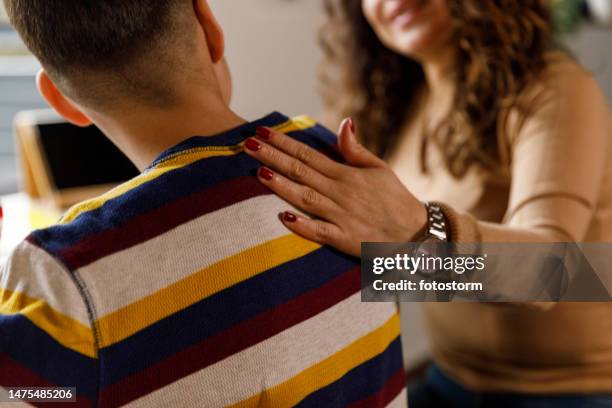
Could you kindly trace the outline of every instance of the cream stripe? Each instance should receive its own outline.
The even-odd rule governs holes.
[[[98,320],[102,347],[107,347],[120,341],[158,321],[175,313],[207,297],[277,266],[301,257],[321,247],[292,234],[249,249],[217,263],[197,273]]]
[[[407,391],[405,387],[397,396],[394,400],[390,402],[387,408],[407,408],[408,406],[408,400]]]
[[[4,288],[12,292],[18,292],[30,298],[42,300],[52,308],[85,326],[89,327],[90,323],[84,301],[75,284],[70,277],[69,272],[62,267],[53,257],[39,248],[27,242],[23,242],[14,251],[6,267],[8,272],[0,275],[0,290]]]
[[[295,405],[314,392],[338,380],[350,370],[382,353],[400,333],[400,327],[399,316],[396,314],[379,328],[354,342],[328,358],[308,368],[296,376],[278,385],[231,406],[236,407],[256,407],[263,408],[290,407]]]
[[[312,318],[250,348],[232,356],[212,366],[195,373],[142,398],[130,405],[136,407],[148,407],[157,404],[164,406],[180,406],[182,395],[186,394],[198,401],[203,406],[217,407],[233,404],[282,383],[341,350],[358,339],[383,325],[396,311],[395,305],[385,303],[364,304],[360,302],[360,294],[358,293]]]
[[[79,353],[94,358],[96,354],[93,337],[85,303],[69,274],[56,260],[42,250],[28,243],[24,242],[15,250],[0,277],[0,315],[22,315],[63,346]]]
[[[179,281],[226,258],[271,240],[285,236],[290,233],[277,219],[277,215],[289,207],[287,203],[272,195],[249,199],[193,220],[149,241],[112,255],[83,268],[79,272],[95,301],[98,315],[102,317],[114,312]],[[129,264],[128,274],[125,270]]]
[[[168,158],[160,163],[156,167],[145,173],[97,198],[78,204],[67,211],[60,223],[65,224],[72,222],[83,213],[97,209],[101,207],[108,201],[118,197],[137,187],[150,181],[168,172],[206,158],[222,156],[229,156],[237,154],[243,151],[242,144],[233,146],[221,147],[217,146],[203,147],[181,152]],[[306,116],[302,116],[273,127],[277,130],[284,132],[288,132],[307,129],[317,124],[314,120]]]
[[[1,387],[0,388],[0,408],[30,408],[34,406],[22,401],[9,402],[7,401],[12,401],[14,400],[9,400],[9,396],[8,392],[5,388]],[[6,402],[1,402],[4,401]]]

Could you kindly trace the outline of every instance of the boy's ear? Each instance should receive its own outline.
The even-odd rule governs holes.
[[[211,58],[213,63],[218,63],[224,57],[225,49],[225,40],[223,30],[215,17],[209,5],[207,0],[194,0],[194,8],[199,22],[205,33]]]
[[[73,104],[69,99],[65,97],[50,78],[45,70],[40,70],[36,79],[38,90],[47,103],[54,109],[64,118],[71,123],[77,126],[86,127],[91,125],[92,121]]]

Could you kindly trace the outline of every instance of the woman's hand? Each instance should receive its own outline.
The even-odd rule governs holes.
[[[427,223],[427,213],[424,205],[407,190],[387,164],[370,152],[356,140],[352,119],[347,119],[342,124],[339,136],[339,149],[348,165],[340,164],[315,150],[285,135],[266,128],[257,129],[257,137],[245,141],[246,153],[267,165],[259,170],[258,177],[261,182],[285,200],[318,219],[310,219],[291,212],[281,213],[281,220],[290,230],[312,241],[332,246],[343,252],[356,256],[361,255],[361,242],[408,242],[425,231]]]

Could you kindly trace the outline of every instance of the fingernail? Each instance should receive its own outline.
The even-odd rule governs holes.
[[[352,133],[355,133],[355,127],[354,120],[352,118],[348,118],[348,121],[349,127]]]
[[[295,214],[288,212],[284,212],[283,217],[284,222],[293,223],[297,221],[297,217]]]
[[[261,144],[256,140],[252,138],[250,138],[245,141],[245,147],[249,150],[255,152],[259,151],[261,148]]]
[[[265,180],[270,181],[273,179],[274,175],[274,174],[270,169],[266,167],[263,167],[259,169],[259,176]]]
[[[271,137],[271,130],[267,128],[263,127],[258,127],[256,130],[256,134],[261,138],[265,140],[269,140]]]

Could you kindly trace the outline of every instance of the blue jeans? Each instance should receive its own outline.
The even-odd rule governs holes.
[[[612,395],[537,395],[485,393],[478,393],[467,390],[444,374],[436,365],[430,367],[424,379],[409,385],[409,408],[612,408]]]

